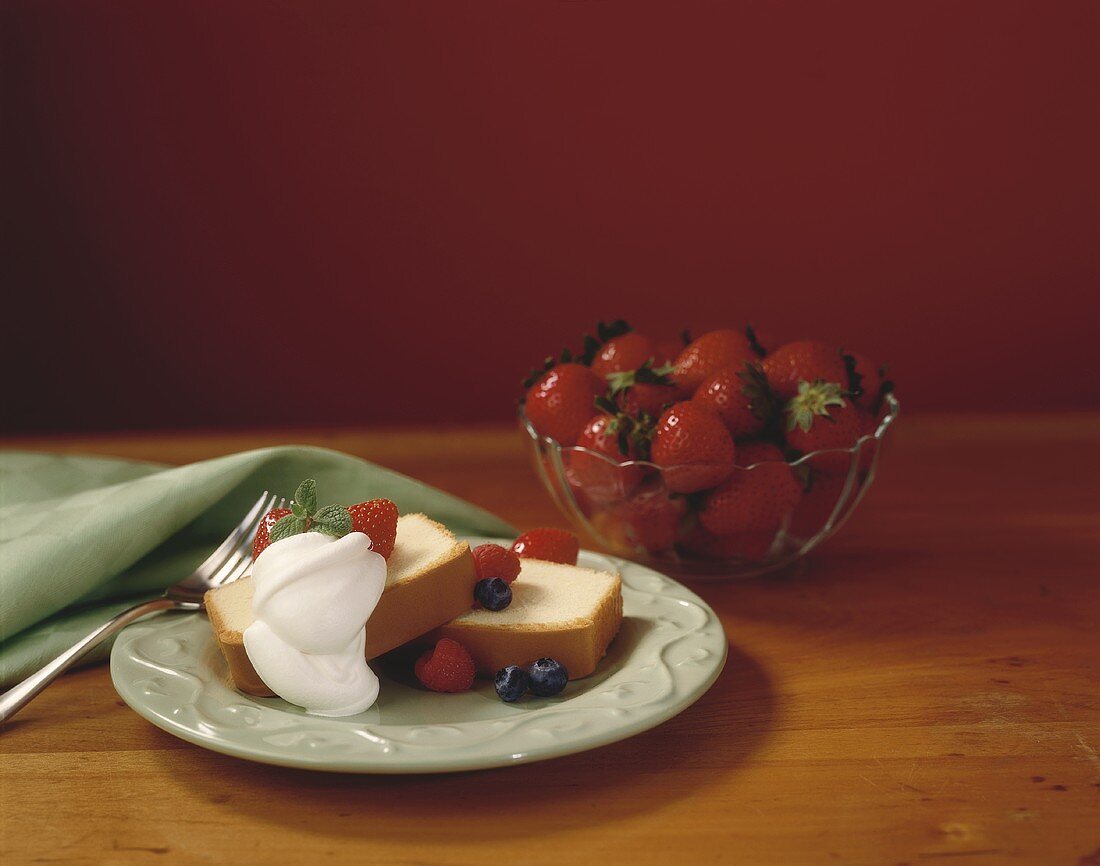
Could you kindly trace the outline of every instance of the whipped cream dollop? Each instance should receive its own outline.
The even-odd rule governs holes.
[[[368,535],[354,531],[340,538],[312,531],[284,538],[266,548],[252,565],[254,622],[244,631],[244,647],[262,681],[280,697],[319,716],[344,716],[364,711],[376,701],[380,683],[365,661],[365,625],[381,596],[386,580],[386,560],[372,549]]]

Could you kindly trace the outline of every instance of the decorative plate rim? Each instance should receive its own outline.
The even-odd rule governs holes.
[[[111,678],[121,698],[144,719],[181,739],[220,753],[268,764],[337,772],[386,773],[457,772],[545,760],[606,745],[653,728],[686,709],[705,693],[723,671],[729,645],[718,616],[700,597],[673,579],[641,564],[585,550],[578,563],[592,568],[619,571],[623,584],[624,618],[641,631],[637,643],[615,670],[600,672],[574,683],[581,688],[564,699],[526,700],[521,711],[503,718],[410,725],[315,717],[275,706],[276,699],[255,699],[231,688],[205,614],[169,614],[129,626],[117,639],[111,653]],[[501,539],[469,538],[471,545]]]

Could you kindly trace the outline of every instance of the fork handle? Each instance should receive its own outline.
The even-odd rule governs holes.
[[[149,614],[169,610],[202,610],[202,604],[195,602],[178,601],[162,597],[138,604],[120,613],[75,644],[56,658],[0,696],[0,724],[6,722],[63,673],[69,669],[103,640],[115,634],[132,622]]]

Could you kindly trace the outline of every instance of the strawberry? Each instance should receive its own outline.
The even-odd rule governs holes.
[[[740,369],[745,363],[756,359],[756,355],[747,338],[739,332],[727,329],[709,332],[688,344],[676,358],[673,378],[686,394],[693,394],[706,377],[720,369]]]
[[[742,533],[770,533],[774,535],[786,517],[796,506],[801,495],[801,485],[786,462],[781,451],[771,443],[750,443],[738,448],[738,469],[728,480],[707,494],[698,516],[700,524],[713,535],[724,536]]]
[[[588,367],[574,363],[564,363],[553,367],[539,378],[526,392],[525,409],[527,417],[538,433],[552,438],[564,446],[574,446],[587,421],[592,417],[596,397],[604,392],[606,386]]]
[[[644,382],[638,382],[616,394],[616,399],[624,414],[636,416],[642,413],[655,417],[660,415],[667,407],[681,398],[682,393],[678,387],[672,384],[656,384]]]
[[[609,375],[624,371],[634,370],[648,363],[654,363],[659,351],[656,342],[650,338],[637,333],[631,332],[612,339],[601,346],[592,361],[591,369],[601,380],[605,380]]]
[[[642,413],[656,417],[669,405],[678,399],[682,392],[670,376],[674,368],[670,365],[655,367],[648,361],[634,369],[622,371],[609,375],[610,394],[625,415],[636,416]]]
[[[777,396],[784,400],[790,400],[796,396],[801,381],[813,382],[819,380],[836,383],[843,388],[847,388],[848,380],[847,366],[839,349],[820,342],[800,341],[783,345],[762,360],[761,365],[769,383]]]
[[[637,544],[652,553],[672,548],[678,539],[681,521],[687,510],[687,501],[680,497],[670,497],[662,487],[658,486],[651,489],[641,491],[623,503],[622,512],[628,536]]]
[[[279,519],[291,513],[291,509],[283,508],[277,508],[269,511],[262,520],[257,530],[253,541],[252,556],[254,561],[270,544],[269,535],[271,529]]]
[[[472,549],[477,576],[479,580],[498,577],[509,584],[513,583],[520,573],[521,563],[515,552],[496,544],[482,544]]]
[[[719,560],[734,559],[758,562],[765,561],[775,539],[776,531],[735,533],[727,536],[714,536],[700,526],[694,529],[683,541],[681,546],[688,552],[704,559]]]
[[[637,447],[627,428],[633,423],[628,419],[621,419],[613,415],[600,413],[590,420],[578,438],[577,445],[597,453],[592,455],[578,450],[571,454],[570,465],[574,480],[591,495],[604,499],[628,496],[641,483],[643,471],[641,466],[620,466],[619,462],[637,460]]]
[[[725,480],[733,471],[735,448],[733,440],[720,418],[711,410],[697,403],[686,401],[672,405],[662,414],[652,435],[651,460],[662,468],[666,486],[671,492],[688,493],[713,487]]]
[[[438,692],[452,693],[466,691],[473,685],[476,672],[473,660],[469,652],[460,643],[448,638],[441,638],[432,649],[425,652],[415,663],[414,669],[416,677],[426,688]]]
[[[397,530],[398,510],[395,504],[387,499],[376,499],[351,505],[348,510],[352,518],[352,531],[362,532],[371,538],[371,549],[388,559],[393,552]]]
[[[579,541],[574,534],[566,530],[545,527],[531,530],[519,536],[510,548],[521,558],[529,558],[572,565],[576,564],[579,551]]]
[[[813,455],[808,463],[823,475],[839,475],[847,473],[853,458],[850,452],[858,439],[869,431],[871,422],[868,413],[845,399],[838,384],[819,380],[812,383],[804,381],[800,383],[797,394],[784,409],[787,415],[787,443],[792,448],[803,453],[826,452]]]
[[[777,411],[777,404],[759,363],[745,363],[741,369],[724,368],[712,374],[702,382],[692,399],[696,402],[709,406],[716,412],[736,440],[760,435],[772,421]]]

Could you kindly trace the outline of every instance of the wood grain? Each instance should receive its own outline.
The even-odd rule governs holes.
[[[730,663],[713,689],[692,709],[648,734],[585,754],[528,766],[448,776],[344,777],[267,767],[223,757],[183,743],[145,723],[117,700],[103,666],[72,674],[33,703],[0,735],[0,860],[7,864],[372,862],[392,864],[516,862],[871,864],[975,863],[1098,866],[1100,857],[1100,497],[1097,493],[1100,415],[904,418],[882,462],[882,474],[852,522],[804,567],[766,581],[696,586],[721,615],[730,638]],[[515,431],[495,429],[187,434],[5,443],[177,463],[289,440],[327,445],[379,461],[490,508],[521,526],[560,521],[538,486]]]

